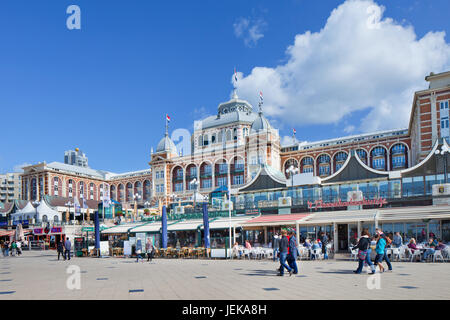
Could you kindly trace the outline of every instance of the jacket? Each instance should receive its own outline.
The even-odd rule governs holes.
[[[289,242],[287,237],[285,236],[284,235],[280,241],[280,243],[279,247],[280,253],[286,253],[288,252]]]
[[[297,258],[297,251],[296,242],[296,238],[295,236],[291,236],[289,239],[289,256],[290,256],[295,259]]]
[[[385,254],[386,240],[382,237],[381,236],[377,243],[376,248],[376,250],[375,248],[377,254]]]
[[[67,239],[64,243],[64,246],[66,250],[71,250],[71,242],[68,240]]]
[[[369,249],[370,245],[371,242],[367,236],[362,236],[359,240],[357,245],[352,248],[353,250],[358,249],[361,251],[365,251]]]
[[[278,249],[279,247],[280,242],[280,238],[278,237],[276,238],[274,237],[272,245],[273,249]]]

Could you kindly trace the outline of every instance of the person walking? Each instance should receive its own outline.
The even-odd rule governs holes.
[[[289,244],[286,230],[282,230],[281,235],[282,237],[280,241],[279,252],[280,250],[280,263],[279,276],[283,276],[284,274],[284,267],[288,271],[290,276],[292,275],[293,269],[286,264],[287,257]]]
[[[352,248],[352,250],[358,249],[358,267],[356,270],[352,271],[357,274],[361,274],[364,264],[365,263],[370,266],[370,267],[372,271],[370,274],[375,274],[375,268],[370,258],[371,250],[370,246],[371,242],[369,238],[369,233],[367,229],[364,229],[361,234],[361,237],[358,242],[357,245]]]
[[[68,258],[69,261],[71,258],[70,253],[71,255],[71,243],[69,239],[69,237],[67,237],[64,243],[64,249],[65,247],[64,256],[64,260],[66,260]]]
[[[138,239],[136,242],[136,254],[137,258],[136,262],[138,263],[140,257],[143,262],[143,258],[141,256],[142,250],[142,246],[141,239]]]
[[[380,272],[384,272],[384,267],[382,266],[382,262],[384,258],[385,254],[386,242],[385,238],[380,234],[382,233],[378,233],[377,236],[376,253],[375,261],[375,265],[376,265],[380,268]]]
[[[64,259],[64,248],[62,240],[58,241],[57,245],[58,261],[60,260],[60,256],[62,256]]]
[[[17,249],[17,245],[15,241],[14,240],[11,244],[11,255],[14,256],[16,255]]]
[[[322,252],[324,256],[323,257],[324,259],[328,259],[327,244],[328,246],[328,237],[325,232],[322,232],[320,238],[320,239],[322,243]]]
[[[5,253],[5,244],[3,240],[0,242],[0,244],[3,256],[5,257],[6,256]]]
[[[297,253],[296,241],[295,232],[292,230],[290,230],[289,235],[289,248],[287,257],[287,261],[289,265],[292,269],[293,270],[293,274],[298,274],[298,267],[296,262],[298,254]]]
[[[279,259],[278,254],[279,256],[279,252],[280,238],[278,234],[279,233],[275,233],[273,237],[272,245],[273,251],[273,261],[278,261]]]
[[[17,248],[17,254],[19,257],[22,253],[21,244],[22,246],[21,241],[17,241],[19,242],[16,242]]]
[[[152,261],[154,252],[154,247],[151,238],[147,238],[146,246],[146,250],[147,256],[148,257],[147,262]]]
[[[10,246],[9,241],[6,241],[4,245],[5,245],[5,256],[8,257],[9,257],[9,250]]]

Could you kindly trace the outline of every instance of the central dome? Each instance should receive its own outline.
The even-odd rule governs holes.
[[[169,135],[165,135],[160,141],[157,146],[156,152],[164,152],[169,151],[172,153],[177,154],[177,149],[174,143],[168,136]]]

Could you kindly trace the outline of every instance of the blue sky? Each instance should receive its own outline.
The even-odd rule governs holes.
[[[2,137],[0,145],[0,172],[12,171],[16,165],[27,163],[62,161],[65,150],[79,147],[86,153],[92,168],[121,172],[148,168],[151,147],[156,147],[164,132],[164,119],[167,112],[171,117],[171,129],[184,128],[192,131],[194,119],[216,113],[218,104],[229,99],[232,88],[231,80],[234,67],[238,68],[241,84],[238,94],[253,103],[257,98],[258,88],[264,91],[268,115],[283,136],[289,136],[294,126],[299,140],[313,141],[363,132],[367,129],[385,129],[382,124],[366,125],[367,121],[380,118],[377,107],[393,100],[407,110],[413,94],[412,88],[425,86],[423,79],[429,71],[442,72],[449,66],[448,44],[450,3],[445,0],[411,1],[402,0],[376,1],[376,5],[385,6],[382,19],[391,18],[402,28],[412,27],[417,39],[410,39],[412,45],[431,32],[446,32],[431,39],[427,44],[437,42],[438,63],[420,62],[419,71],[412,75],[401,72],[406,79],[418,79],[411,83],[399,78],[397,91],[407,91],[402,100],[382,85],[377,86],[377,93],[364,104],[364,96],[347,102],[345,94],[338,98],[345,104],[328,106],[337,113],[334,118],[325,118],[313,111],[303,122],[284,116],[277,117],[277,108],[295,111],[297,106],[288,101],[298,98],[290,92],[275,93],[277,89],[267,85],[255,86],[262,79],[255,68],[262,67],[283,74],[296,54],[287,54],[288,47],[293,45],[296,36],[306,32],[321,33],[332,11],[345,1],[311,1],[297,0],[275,1],[149,1],[139,0],[119,1],[49,0],[35,1],[5,0],[0,3],[0,118]],[[81,30],[67,30],[67,6],[75,4],[81,8]],[[319,72],[313,68],[304,69],[300,64],[298,72],[310,76]],[[324,40],[311,47],[311,56],[317,56]],[[390,79],[390,74],[377,75],[379,83]],[[331,56],[338,56],[343,43],[336,42],[336,53]],[[333,91],[328,91],[326,101],[335,100]],[[336,31],[345,22],[339,21],[333,27]],[[287,83],[292,89],[301,84]],[[344,11],[351,15],[350,5]],[[319,87],[321,82],[308,84]],[[279,101],[286,99],[286,107]],[[389,61],[390,52],[384,55]],[[322,110],[319,104],[315,110]]]

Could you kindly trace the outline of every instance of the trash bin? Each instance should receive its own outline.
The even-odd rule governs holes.
[[[75,237],[74,240],[74,252],[75,256],[80,257],[84,256],[83,255],[83,250],[85,247],[85,238],[83,237]]]

